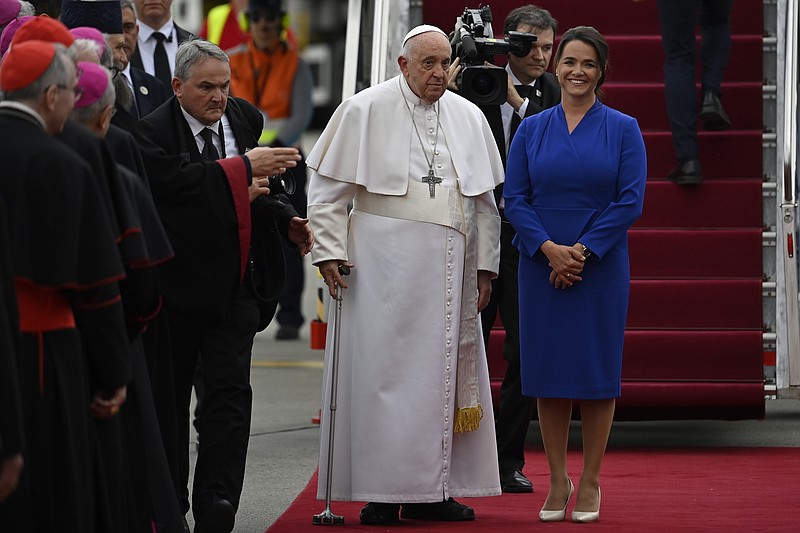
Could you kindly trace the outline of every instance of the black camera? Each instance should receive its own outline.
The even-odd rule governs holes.
[[[475,9],[465,8],[464,12],[457,22],[451,38],[451,46],[453,50],[453,59],[459,56],[462,67],[457,83],[462,96],[479,105],[499,105],[506,101],[508,77],[505,69],[485,63],[493,63],[494,56],[512,54],[519,57],[524,57],[530,53],[532,45],[538,38],[535,34],[511,31],[505,39],[494,39],[492,28],[492,15],[490,6],[486,5]]]
[[[287,171],[287,173],[269,176],[269,184],[270,194],[285,194],[290,195],[294,193],[296,189],[296,185],[294,177]]]

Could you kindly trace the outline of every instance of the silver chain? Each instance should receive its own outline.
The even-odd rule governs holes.
[[[425,144],[422,139],[415,121],[413,112],[406,99],[402,84],[402,80],[398,77],[398,81],[405,105],[409,112],[412,120],[412,124],[422,148],[423,154],[429,167],[429,172],[433,172],[433,167],[435,160],[436,150],[438,143],[440,122],[439,117],[440,106],[438,100],[434,105],[436,112],[437,121],[435,139],[430,160],[428,158],[425,148]]]

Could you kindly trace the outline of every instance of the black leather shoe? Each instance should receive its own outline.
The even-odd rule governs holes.
[[[731,125],[731,121],[723,108],[719,97],[713,93],[709,92],[704,94],[700,114],[703,121],[705,129],[711,131],[720,131],[729,129]]]
[[[441,502],[429,503],[413,503],[403,504],[400,514],[401,518],[406,519],[442,521],[470,521],[475,519],[474,511],[472,508],[457,502],[452,497],[447,500]]]
[[[233,530],[235,519],[235,511],[231,503],[224,499],[220,499],[213,504],[197,521],[194,531],[194,533],[229,533]]]
[[[702,183],[703,181],[700,164],[698,159],[692,158],[679,163],[673,170],[668,173],[666,179],[681,185],[696,185]]]
[[[525,477],[519,469],[513,469],[500,472],[500,478],[501,488],[504,493],[529,493],[533,492],[533,483]]]
[[[275,336],[276,340],[294,340],[299,338],[299,328],[294,326],[281,325],[278,330]]]
[[[399,522],[399,518],[400,504],[382,503],[370,502],[360,511],[360,520],[361,524],[370,525],[382,525],[391,524]]]

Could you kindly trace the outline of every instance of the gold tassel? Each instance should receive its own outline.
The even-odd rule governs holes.
[[[459,433],[474,431],[478,429],[484,413],[481,405],[479,404],[474,407],[462,408],[458,409],[455,417],[454,432]]]

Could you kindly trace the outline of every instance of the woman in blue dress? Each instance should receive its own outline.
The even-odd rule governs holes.
[[[600,469],[612,423],[616,398],[620,396],[622,354],[630,281],[626,231],[641,215],[647,170],[645,146],[636,120],[608,107],[596,98],[606,76],[609,49],[603,36],[593,28],[581,26],[564,32],[556,53],[555,72],[561,87],[561,104],[525,119],[516,133],[509,153],[505,186],[505,214],[518,233],[513,243],[520,249],[519,281],[521,364],[523,394],[537,398],[539,424],[550,471],[550,490],[539,517],[543,521],[563,521],[574,486],[567,472],[567,441],[573,400],[580,400],[584,460],[572,520],[579,523],[599,520],[600,498]]]

